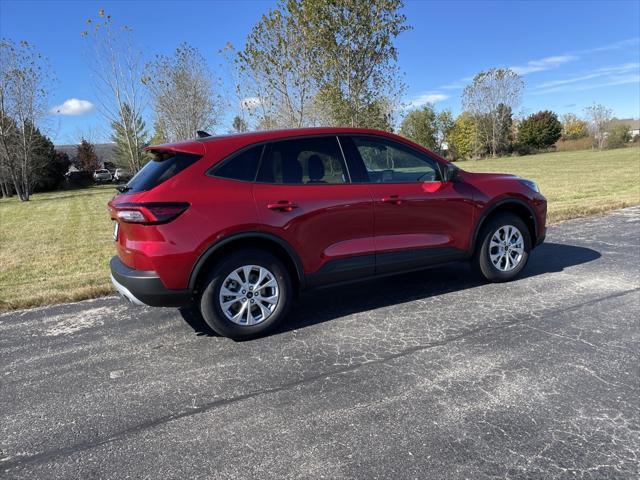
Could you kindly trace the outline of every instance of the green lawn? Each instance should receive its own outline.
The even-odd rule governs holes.
[[[108,272],[108,261],[114,250],[112,238],[112,225],[105,205],[115,192],[113,187],[102,186],[85,189],[33,195],[29,202],[21,203],[16,199],[0,200],[0,311],[53,303],[59,303],[95,297],[112,292]]]
[[[29,202],[22,204],[15,199],[0,200],[0,311],[91,298],[112,292],[108,271],[108,261],[114,250],[112,239],[112,224],[106,210],[106,204],[115,191],[110,185],[79,190],[34,195]],[[537,181],[549,202],[550,222],[597,213],[640,203],[640,148],[629,148],[600,152],[585,151],[556,153],[488,160],[460,162],[459,166],[465,170],[514,173]]]
[[[596,214],[627,206],[640,204],[640,147],[631,147],[605,151],[583,151],[548,153],[521,157],[508,157],[475,161],[464,161],[456,164],[464,170],[475,172],[493,172],[512,173],[536,181],[548,201],[548,222],[552,223],[571,218]]]

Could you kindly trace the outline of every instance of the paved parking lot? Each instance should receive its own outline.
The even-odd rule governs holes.
[[[268,338],[239,343],[210,335],[196,316],[188,312],[134,307],[111,298],[0,315],[0,478],[263,478],[457,478],[638,478],[640,450],[640,208],[630,208],[602,217],[568,222],[551,228],[546,243],[535,251],[522,279],[509,284],[483,284],[464,264],[305,295],[285,328]]]

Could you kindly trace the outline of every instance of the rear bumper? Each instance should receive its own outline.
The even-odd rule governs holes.
[[[140,305],[145,305],[163,307],[178,307],[186,305],[191,300],[191,292],[188,290],[175,290],[167,289],[162,282],[156,272],[131,269],[122,263],[119,257],[115,256],[110,260],[111,278],[112,282],[118,293],[131,302]]]

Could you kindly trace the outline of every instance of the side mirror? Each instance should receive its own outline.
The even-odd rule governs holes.
[[[450,182],[454,183],[459,181],[460,179],[459,173],[459,169],[451,163],[447,163],[443,169],[443,180],[446,182]]]

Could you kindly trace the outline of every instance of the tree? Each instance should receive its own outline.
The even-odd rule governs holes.
[[[7,198],[13,195],[14,189],[12,175],[12,165],[16,158],[18,147],[18,131],[17,126],[14,120],[4,114],[4,103],[2,103],[0,113],[0,187],[3,198]],[[0,97],[0,101],[4,101],[4,97]],[[4,92],[0,89],[0,93]]]
[[[132,29],[126,25],[117,25],[111,15],[100,9],[96,20],[87,19],[88,30],[81,32],[81,36],[87,39],[92,48],[87,57],[91,59],[99,110],[112,126],[119,125],[125,134],[115,133],[122,142],[118,146],[121,164],[128,166],[133,173],[137,172],[144,162],[143,148],[145,139],[137,135],[140,127],[135,122],[141,121],[146,102],[142,85],[142,68],[141,51],[132,43]]]
[[[404,87],[401,82],[397,65],[397,51],[394,42],[398,35],[407,30],[406,17],[399,12],[403,5],[400,0],[372,0],[365,2],[358,0],[296,0],[288,2],[298,6],[302,23],[307,34],[314,42],[313,72],[319,86],[317,99],[334,125],[369,127],[391,126],[390,111],[401,95]]]
[[[518,131],[518,143],[521,148],[530,149],[545,149],[550,147],[556,143],[560,138],[562,133],[562,126],[555,113],[547,110],[532,114],[521,122]]]
[[[413,141],[429,149],[435,150],[438,145],[438,118],[432,105],[428,104],[421,108],[409,111],[403,120],[400,127],[400,134]]]
[[[575,140],[581,138],[587,137],[589,135],[588,126],[587,122],[578,118],[576,115],[568,113],[562,116],[562,140]]]
[[[447,140],[450,153],[454,159],[468,159],[478,155],[478,150],[476,124],[473,115],[467,112],[464,112],[457,117],[451,130],[448,135]]]
[[[267,123],[285,127],[300,127],[313,124],[312,106],[317,89],[313,69],[315,56],[318,49],[313,33],[302,22],[301,2],[297,0],[281,0],[276,8],[263,15],[259,22],[253,27],[246,40],[244,50],[237,52],[235,61],[241,78],[238,89],[245,93],[245,98],[252,100],[244,105],[252,115],[257,115],[259,124]]]
[[[248,126],[246,121],[241,117],[236,115],[233,120],[232,125],[233,131],[239,133],[245,132],[248,131]]]
[[[0,171],[3,179],[1,183],[6,186],[10,182],[21,201],[28,201],[37,179],[37,175],[41,168],[41,157],[34,153],[40,134],[37,126],[47,114],[48,95],[52,73],[47,60],[28,42],[22,41],[17,44],[7,39],[1,39],[0,44]]]
[[[140,170],[148,160],[148,156],[144,150],[146,143],[147,134],[145,124],[140,115],[136,115],[126,104],[123,104],[122,122],[112,122],[112,128],[113,132],[111,138],[115,145],[114,157],[117,164],[122,166],[127,165],[133,173]],[[131,145],[137,145],[137,149],[133,153],[131,150]]]
[[[627,146],[631,139],[630,126],[625,124],[616,124],[609,129],[606,136],[605,145],[607,149],[621,148]]]
[[[175,141],[195,138],[198,130],[208,131],[215,128],[220,122],[223,111],[222,97],[214,91],[213,77],[202,54],[196,48],[182,42],[177,48],[172,56],[156,55],[155,59],[146,66],[147,72],[142,81],[149,89],[157,117],[162,121],[164,131],[169,141]]]
[[[34,154],[40,158],[38,163],[41,165],[34,187],[34,191],[51,191],[60,187],[65,180],[65,176],[70,164],[70,160],[67,153],[57,152],[51,140],[46,136],[37,131],[36,135],[37,139],[34,150]]]
[[[100,163],[92,143],[82,138],[80,143],[77,147],[76,160],[77,166],[80,170],[91,173],[100,168]]]
[[[589,126],[593,134],[595,145],[598,149],[602,149],[605,146],[606,132],[612,119],[612,110],[600,104],[595,104],[594,104],[586,108],[585,112],[589,121]]]
[[[153,135],[149,141],[149,145],[158,145],[168,143],[167,137],[164,130],[163,124],[158,119],[154,123],[154,131]]]
[[[245,48],[237,54],[236,62],[242,78],[240,88],[247,92],[246,99],[251,101],[249,111],[258,114],[258,125],[274,124],[285,127],[295,127],[318,124],[362,126],[391,129],[393,112],[402,93],[394,39],[407,28],[404,15],[398,13],[403,3],[399,0],[372,0],[368,3],[357,0],[281,0],[276,9],[269,11],[252,30],[247,39]]]
[[[518,74],[509,69],[498,69],[494,68],[485,72],[481,72],[474,77],[473,82],[464,89],[462,98],[463,108],[476,117],[477,132],[480,142],[486,145],[490,154],[495,157],[509,146],[507,140],[511,130],[512,112],[521,102],[524,83]]]
[[[437,130],[436,147],[439,152],[444,152],[444,144],[447,143],[449,135],[454,127],[455,122],[452,114],[450,110],[446,109],[438,113],[436,121]]]

